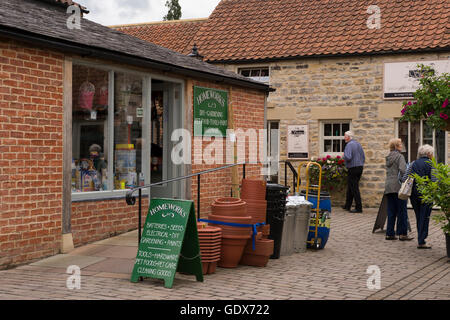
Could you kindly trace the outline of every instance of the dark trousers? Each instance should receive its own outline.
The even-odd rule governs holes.
[[[399,199],[397,193],[390,193],[386,195],[388,200],[387,209],[387,223],[386,236],[395,236],[394,226],[397,222],[396,231],[396,235],[407,235],[407,201]]]
[[[426,243],[425,240],[428,235],[429,224],[432,207],[426,204],[423,204],[417,191],[413,189],[410,199],[412,205],[416,216],[417,226],[418,240],[418,244],[421,245]]]
[[[362,206],[360,193],[359,186],[359,182],[363,172],[363,167],[362,166],[358,167],[348,168],[347,190],[345,208],[351,209],[352,204],[355,199],[355,210],[362,210]]]

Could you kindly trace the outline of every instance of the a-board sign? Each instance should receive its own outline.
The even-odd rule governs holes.
[[[134,267],[131,278],[131,282],[138,282],[140,277],[163,279],[166,287],[171,288],[177,271],[196,276],[197,281],[203,281],[202,267],[194,205],[193,201],[169,199],[151,199],[149,209],[138,250]]]
[[[228,125],[228,92],[226,91],[210,88],[194,86],[194,136],[219,136],[226,137]]]

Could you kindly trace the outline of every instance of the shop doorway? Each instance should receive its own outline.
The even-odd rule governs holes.
[[[151,91],[151,123],[150,128],[151,146],[150,153],[149,174],[151,183],[155,183],[175,178],[180,177],[184,174],[183,165],[178,165],[174,164],[171,158],[171,153],[175,143],[171,141],[172,132],[176,129],[182,128],[182,118],[183,112],[181,99],[182,95],[181,84],[166,81],[152,80]],[[151,192],[151,198],[174,198],[178,199],[183,198],[182,190],[184,189],[185,181],[178,181],[152,187]]]

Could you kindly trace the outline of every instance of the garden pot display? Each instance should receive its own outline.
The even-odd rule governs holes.
[[[245,200],[247,204],[247,214],[252,217],[252,224],[261,223],[265,223],[266,221],[267,201],[265,200],[253,200],[245,199]]]
[[[245,265],[261,267],[265,267],[274,251],[274,241],[267,239],[257,239],[255,242],[255,251],[253,248],[252,239],[248,240],[248,241],[241,259],[240,264]]]
[[[249,237],[245,236],[233,235],[224,235],[222,238],[221,257],[218,263],[219,267],[229,268],[233,268],[237,267],[241,259],[246,245]]]
[[[209,274],[215,272],[217,262],[220,260],[221,254],[222,236],[222,232],[221,228],[213,227],[209,226],[198,229],[198,235],[200,247],[201,261],[202,259],[203,274]],[[215,266],[210,266],[213,264]]]
[[[212,214],[222,216],[242,216],[240,217],[248,216],[247,211],[247,204],[243,200],[236,198],[227,197],[223,198],[217,198],[211,206]]]
[[[222,235],[240,235],[250,237],[253,231],[251,227],[243,227],[231,226],[215,224],[210,222],[209,224],[210,226],[219,227],[222,229]],[[232,216],[222,216],[210,214],[208,217],[209,220],[232,223],[247,224],[251,224],[252,218],[251,216],[240,217]]]
[[[249,179],[243,179],[242,181],[241,194],[241,198],[245,200],[245,199],[256,200],[265,200],[266,198],[266,182],[261,180],[253,179],[255,180]]]

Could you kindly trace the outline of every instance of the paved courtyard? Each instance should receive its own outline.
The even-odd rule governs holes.
[[[130,278],[137,249],[137,231],[132,232],[77,248],[69,254],[62,254],[12,269],[0,271],[0,299],[86,299],[90,300],[103,299],[188,300],[241,300],[338,299],[450,299],[450,264],[446,256],[444,233],[431,221],[428,242],[434,247],[430,250],[417,250],[414,212],[409,211],[413,242],[386,241],[382,232],[371,233],[378,210],[367,208],[363,214],[353,214],[333,208],[331,234],[325,249],[317,251],[309,250],[305,253],[297,253],[277,259],[271,259],[265,268],[242,266],[233,269],[217,268],[216,273],[204,276],[205,282],[196,282],[194,276],[177,274],[172,289],[164,288],[162,281],[151,278],[139,283],[131,283]],[[81,288],[71,290],[65,285],[69,276],[66,272],[69,265],[78,265],[81,269]],[[368,289],[367,281],[371,275],[367,273],[368,266],[377,265],[381,271],[381,290]]]

